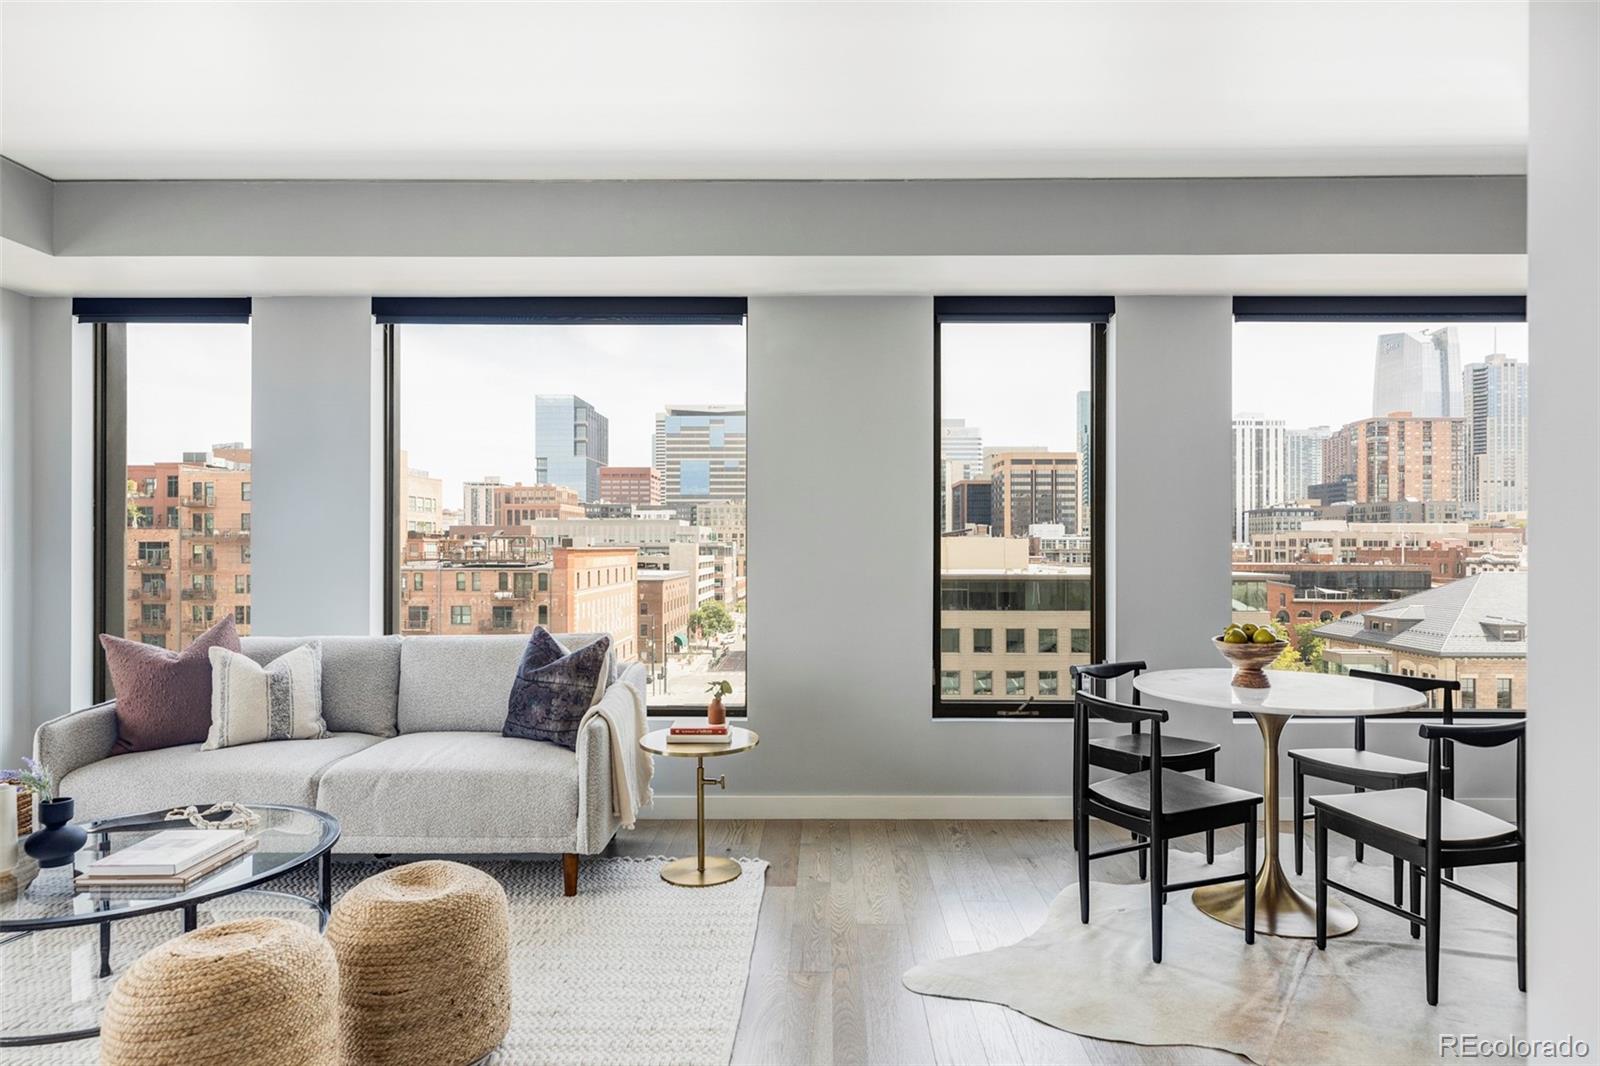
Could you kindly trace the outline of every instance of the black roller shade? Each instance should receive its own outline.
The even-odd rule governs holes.
[[[1337,297],[1235,296],[1234,315],[1236,321],[1281,322],[1314,321],[1389,322],[1519,322],[1526,319],[1526,297],[1521,295],[1498,296],[1407,296]]]
[[[72,306],[73,314],[83,323],[248,323],[252,309],[251,297],[238,298],[74,298]]]
[[[986,296],[954,296],[935,298],[935,314],[940,321],[965,322],[1066,322],[1107,323],[1115,311],[1114,296],[1034,296],[1012,297]]]
[[[742,324],[748,303],[744,297],[728,298],[497,297],[469,298],[402,297],[373,297],[372,306],[376,321],[385,324]]]

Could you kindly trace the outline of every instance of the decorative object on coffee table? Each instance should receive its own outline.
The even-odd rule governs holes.
[[[736,860],[720,856],[708,858],[705,853],[705,788],[709,783],[725,790],[726,776],[710,779],[704,773],[704,759],[747,751],[759,744],[759,735],[754,731],[740,727],[732,727],[730,742],[714,744],[669,743],[668,730],[656,730],[639,739],[641,747],[657,755],[696,758],[696,857],[675,859],[663,866],[660,877],[670,883],[686,887],[707,887],[733,880],[741,875],[741,866]]]
[[[222,923],[186,934],[141,956],[113,988],[102,1019],[100,1062],[106,1066],[189,1066],[196,1063],[233,1064],[268,1062],[285,1066],[323,1066],[335,1060],[339,975],[333,948],[310,927],[286,919],[260,917]]]
[[[726,712],[722,697],[731,694],[733,690],[732,684],[726,680],[712,681],[708,686],[708,691],[712,693],[712,698],[707,705],[707,720],[710,725],[722,725],[726,723]]]
[[[28,856],[37,861],[41,868],[52,868],[69,864],[87,840],[87,832],[80,826],[71,824],[75,808],[74,799],[68,797],[40,802],[39,815],[42,827],[28,836],[23,846]]]
[[[461,1064],[474,1063],[498,1046],[510,1026],[511,993],[508,901],[500,882],[481,870],[455,862],[430,860],[397,867],[370,877],[347,893],[335,908],[326,934],[339,962],[339,1061],[347,1066]]]
[[[20,786],[8,782],[0,785],[0,902],[14,900],[19,891],[24,890],[38,872],[38,864],[24,853],[19,843],[17,823],[14,815]]]
[[[250,829],[260,824],[261,816],[243,804],[233,803],[212,804],[203,811],[193,805],[169,810],[165,816],[166,821],[184,820],[196,828],[207,829]]]
[[[1230,683],[1236,688],[1259,689],[1270,688],[1271,682],[1264,671],[1281,653],[1287,645],[1287,641],[1277,640],[1271,643],[1259,643],[1251,641],[1228,642],[1221,638],[1213,638],[1213,643],[1220,654],[1235,667]]]

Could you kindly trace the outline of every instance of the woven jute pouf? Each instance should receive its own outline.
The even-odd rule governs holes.
[[[505,890],[492,876],[460,863],[432,860],[396,867],[368,879],[344,895],[334,909],[326,934],[337,956],[340,974],[338,1037],[341,1063],[351,1066],[460,1066],[477,1061],[502,1042],[510,1022],[509,914]]]
[[[333,950],[319,934],[304,925],[276,918],[253,918],[218,924],[187,933],[146,953],[132,965],[111,990],[101,1021],[100,1062],[107,1066],[323,1066],[335,1061],[337,1034],[337,966]]]

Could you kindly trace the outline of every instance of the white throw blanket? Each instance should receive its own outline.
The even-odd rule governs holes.
[[[591,707],[580,726],[580,733],[591,715],[598,715],[606,721],[609,735],[613,800],[613,813],[624,828],[633,828],[640,810],[654,800],[651,785],[653,761],[649,753],[640,747],[639,741],[646,731],[647,718],[645,696],[634,684],[620,679],[609,687],[599,703]]]

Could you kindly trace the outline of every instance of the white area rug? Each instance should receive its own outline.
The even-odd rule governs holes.
[[[728,884],[702,889],[676,887],[659,879],[660,859],[599,858],[583,860],[578,896],[562,897],[559,865],[547,862],[476,862],[505,885],[511,903],[512,1027],[502,1048],[484,1061],[490,1066],[622,1066],[671,1063],[723,1066],[731,1058],[764,888],[766,861],[743,859],[744,876]],[[94,978],[97,936],[93,929],[35,934],[0,949],[0,1034],[30,1031],[41,1004],[82,1003],[80,1024],[94,1025],[108,988],[140,953],[175,935],[181,918],[175,913],[118,922],[114,931],[113,978]],[[87,1066],[98,1060],[98,1041],[88,1041],[0,1051],[0,1063],[34,1066]],[[309,921],[304,908],[276,909],[268,899],[245,897],[218,900],[201,908],[201,924],[252,914],[276,913]],[[334,864],[335,897],[384,866],[376,863]],[[274,885],[309,895],[309,876]]]
[[[1091,924],[1080,923],[1077,885],[1069,886],[1052,902],[1042,928],[1015,945],[920,965],[904,974],[905,987],[917,993],[1003,1004],[1060,1029],[1093,1038],[1149,1045],[1198,1045],[1239,1053],[1257,1063],[1438,1063],[1441,1033],[1471,1033],[1500,1038],[1526,1035],[1525,996],[1516,989],[1514,917],[1447,889],[1441,906],[1443,929],[1439,1007],[1426,1005],[1422,941],[1410,939],[1408,922],[1351,899],[1361,925],[1318,953],[1314,941],[1261,936],[1246,946],[1242,932],[1199,913],[1187,892],[1172,893],[1166,908],[1162,964],[1151,963],[1148,885],[1095,882],[1091,894]],[[1347,858],[1332,861],[1332,876],[1379,898],[1391,898],[1392,870],[1387,856],[1370,852],[1364,865]],[[1203,877],[1203,856],[1172,852],[1172,879]],[[1461,871],[1462,882],[1508,900],[1505,886],[1483,878],[1481,871]],[[1241,850],[1219,856],[1209,875],[1242,868]],[[1309,876],[1295,881],[1310,896],[1313,886]],[[1292,838],[1284,837],[1284,853],[1292,856]]]

